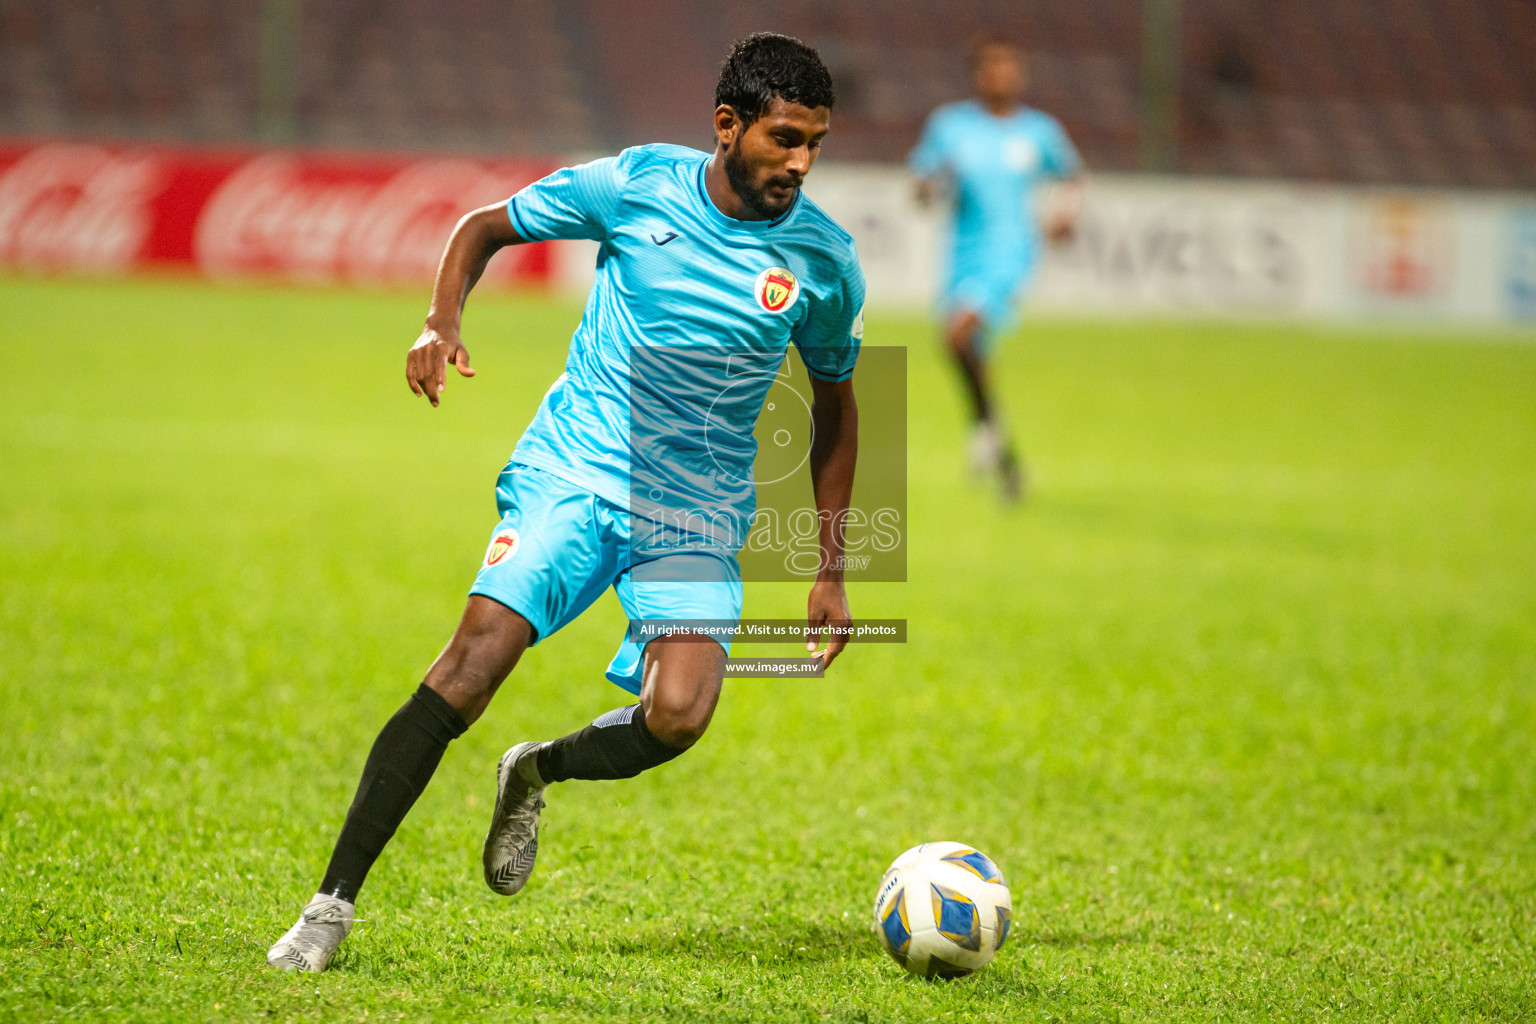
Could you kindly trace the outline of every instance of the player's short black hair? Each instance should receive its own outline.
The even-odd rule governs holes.
[[[722,66],[715,94],[715,106],[729,105],[748,126],[766,113],[775,97],[810,108],[834,106],[835,98],[831,76],[816,50],[797,39],[777,33],[758,32],[736,41]]]

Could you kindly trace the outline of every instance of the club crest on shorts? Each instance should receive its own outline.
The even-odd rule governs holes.
[[[485,561],[486,566],[494,566],[504,561],[515,553],[519,545],[519,534],[514,530],[506,530],[496,534],[492,541],[487,553]]]
[[[758,303],[765,310],[771,313],[783,312],[793,306],[800,292],[800,287],[797,277],[789,270],[782,267],[772,267],[761,272],[756,279],[754,293]]]

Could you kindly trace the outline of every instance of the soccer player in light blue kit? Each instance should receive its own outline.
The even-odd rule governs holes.
[[[972,51],[976,98],[942,107],[932,112],[908,165],[918,177],[918,196],[925,203],[947,188],[953,199],[952,237],[947,272],[939,303],[946,343],[965,384],[975,420],[971,456],[978,471],[999,472],[1005,497],[1016,501],[1023,493],[1025,471],[1003,426],[988,373],[988,361],[998,335],[1013,327],[1017,299],[1038,266],[1041,246],[1040,190],[1044,182],[1063,181],[1044,223],[1046,236],[1054,241],[1071,236],[1080,206],[1083,181],[1082,161],[1059,122],[1047,114],[1021,104],[1028,72],[1021,53],[1009,43],[988,39]]]
[[[319,892],[267,956],[272,967],[322,971],[349,929],[362,880],[432,775],[448,744],[478,718],[526,648],[555,634],[612,585],[631,620],[689,621],[692,630],[651,640],[627,632],[606,677],[639,698],[560,739],[514,745],[497,763],[497,800],[482,856],[486,882],[499,894],[519,892],[533,869],[544,789],[564,779],[624,779],[673,759],[702,737],[715,708],[743,596],[737,556],[755,506],[753,428],[789,344],[795,344],[812,379],[810,470],[820,519],[821,568],[807,600],[812,652],[824,629],[850,620],[840,564],[857,448],[857,416],[851,380],[862,336],[863,278],[851,238],[799,192],[829,128],[832,79],[814,50],[788,37],[763,33],[738,42],[723,66],[716,93],[714,154],[668,145],[645,146],[552,174],[498,205],[471,213],[458,224],[441,261],[425,328],[406,360],[408,384],[437,407],[451,366],[464,377],[475,375],[459,335],[463,302],[492,255],[502,246],[552,239],[589,239],[601,242],[595,281],[563,372],[547,393],[497,485],[500,523],[495,527],[460,625],[416,692],[384,727],[371,751]],[[817,656],[830,666],[846,642],[831,634]]]

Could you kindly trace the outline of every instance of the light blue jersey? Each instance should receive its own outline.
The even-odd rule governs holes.
[[[910,170],[923,177],[944,176],[951,181],[955,198],[949,267],[941,304],[947,309],[964,308],[978,313],[993,328],[1010,321],[1015,295],[1036,264],[1041,244],[1036,211],[1038,189],[1045,180],[1069,177],[1081,169],[1080,157],[1058,121],[1041,111],[1022,106],[1005,117],[994,116],[976,99],[942,106],[930,115],[918,145],[909,157]]]
[[[756,501],[751,469],[757,451],[753,428],[790,342],[796,345],[809,372],[823,380],[842,381],[852,374],[860,347],[865,286],[852,238],[803,195],[774,221],[743,221],[724,216],[707,196],[703,178],[710,154],[677,145],[649,145],[551,174],[513,196],[506,206],[514,228],[526,240],[591,239],[601,243],[593,286],[564,367],[514,451],[512,462],[554,473],[638,515],[678,525],[704,520],[712,534],[734,550],[744,541]]]
[[[851,238],[802,195],[777,221],[751,222],[728,219],[707,199],[703,177],[710,155],[682,147],[653,144],[552,174],[509,199],[507,214],[524,240],[591,239],[600,242],[595,281],[562,374],[548,391],[497,485],[500,518],[471,591],[517,611],[531,624],[535,644],[563,628],[611,586],[631,620],[725,623],[725,631],[709,633],[728,652],[743,601],[738,554],[755,508],[753,431],[767,392],[793,342],[810,373],[829,381],[851,376],[861,343],[864,282]],[[606,676],[632,693],[641,692],[645,642],[626,632]]]

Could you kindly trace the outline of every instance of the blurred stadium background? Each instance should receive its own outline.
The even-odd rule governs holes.
[[[391,0],[169,0],[165,3],[0,1],[0,132],[23,136],[70,136],[548,155],[610,150],[654,140],[702,145],[701,118],[721,55],[735,37],[770,26],[816,44],[834,70],[840,94],[834,155],[843,160],[893,161],[905,156],[928,109],[966,94],[963,48],[979,31],[999,31],[1019,39],[1033,60],[1032,103],[1060,116],[1094,168],[1442,186],[1536,188],[1536,7],[1524,0],[1083,0],[1060,4],[1011,0],[859,0],[855,2],[708,0],[632,3],[627,0],[468,0],[447,5]]]
[[[15,374],[0,420],[0,1020],[502,1019],[533,1005],[540,1020],[1529,1020],[1536,1016],[1536,590],[1536,6],[1529,0],[781,0],[456,0],[0,0],[0,346]],[[904,348],[908,362],[909,584],[850,586],[857,615],[910,619],[911,643],[851,649],[826,687],[735,680],[701,747],[661,773],[557,795],[531,888],[512,902],[491,897],[478,876],[488,767],[512,739],[562,733],[614,704],[600,673],[623,619],[611,597],[528,657],[484,721],[458,743],[368,884],[366,920],[329,977],[279,978],[256,968],[317,875],[369,740],[445,638],[493,521],[491,480],[565,355],[591,250],[533,245],[498,255],[485,284],[527,291],[474,296],[465,329],[480,375],[432,411],[407,394],[399,363],[422,321],[428,281],[454,220],[564,162],[651,140],[705,145],[712,80],[731,38],[770,27],[821,47],[841,91],[832,137],[807,189],[856,235],[871,285],[868,343]],[[941,223],[914,204],[900,163],[931,106],[966,94],[965,45],[982,30],[1017,36],[1033,63],[1031,103],[1060,116],[1092,168],[1082,231],[1048,256],[1036,298],[1048,310],[999,347],[999,382],[1039,485],[1022,508],[1002,508],[964,472],[962,411],[927,314]],[[1016,892],[1015,945],[966,987],[908,984],[868,933],[878,873],[904,847],[941,836],[977,843],[1003,865]],[[749,616],[802,614],[799,583],[749,586]]]
[[[984,31],[1019,39],[1032,61],[1031,103],[1061,117],[1097,176],[1083,232],[1049,261],[1036,301],[1075,312],[1203,311],[1504,322],[1536,318],[1536,7],[1525,0],[1353,0],[1320,6],[1295,0],[1077,0],[1071,3],[899,0],[838,3],[659,2],[528,0],[450,3],[269,0],[70,3],[0,0],[0,266],[106,270],[187,263],[220,277],[257,273],[310,281],[421,280],[459,209],[497,198],[558,163],[652,140],[708,146],[706,113],[716,65],[732,38],[770,25],[818,45],[834,71],[840,94],[834,134],[810,191],[858,238],[877,303],[920,306],[931,295],[938,223],[913,205],[898,167],[930,109],[967,94],[966,44]],[[498,279],[584,285],[588,249],[503,256]],[[255,165],[242,177],[229,146],[249,156],[269,147],[396,157]],[[463,164],[407,164],[402,153],[489,157],[499,176],[481,181]],[[346,222],[389,208],[396,229],[348,239]],[[112,149],[42,146],[60,140],[111,142]],[[358,186],[383,190],[362,214]],[[357,266],[359,246],[376,253]]]

